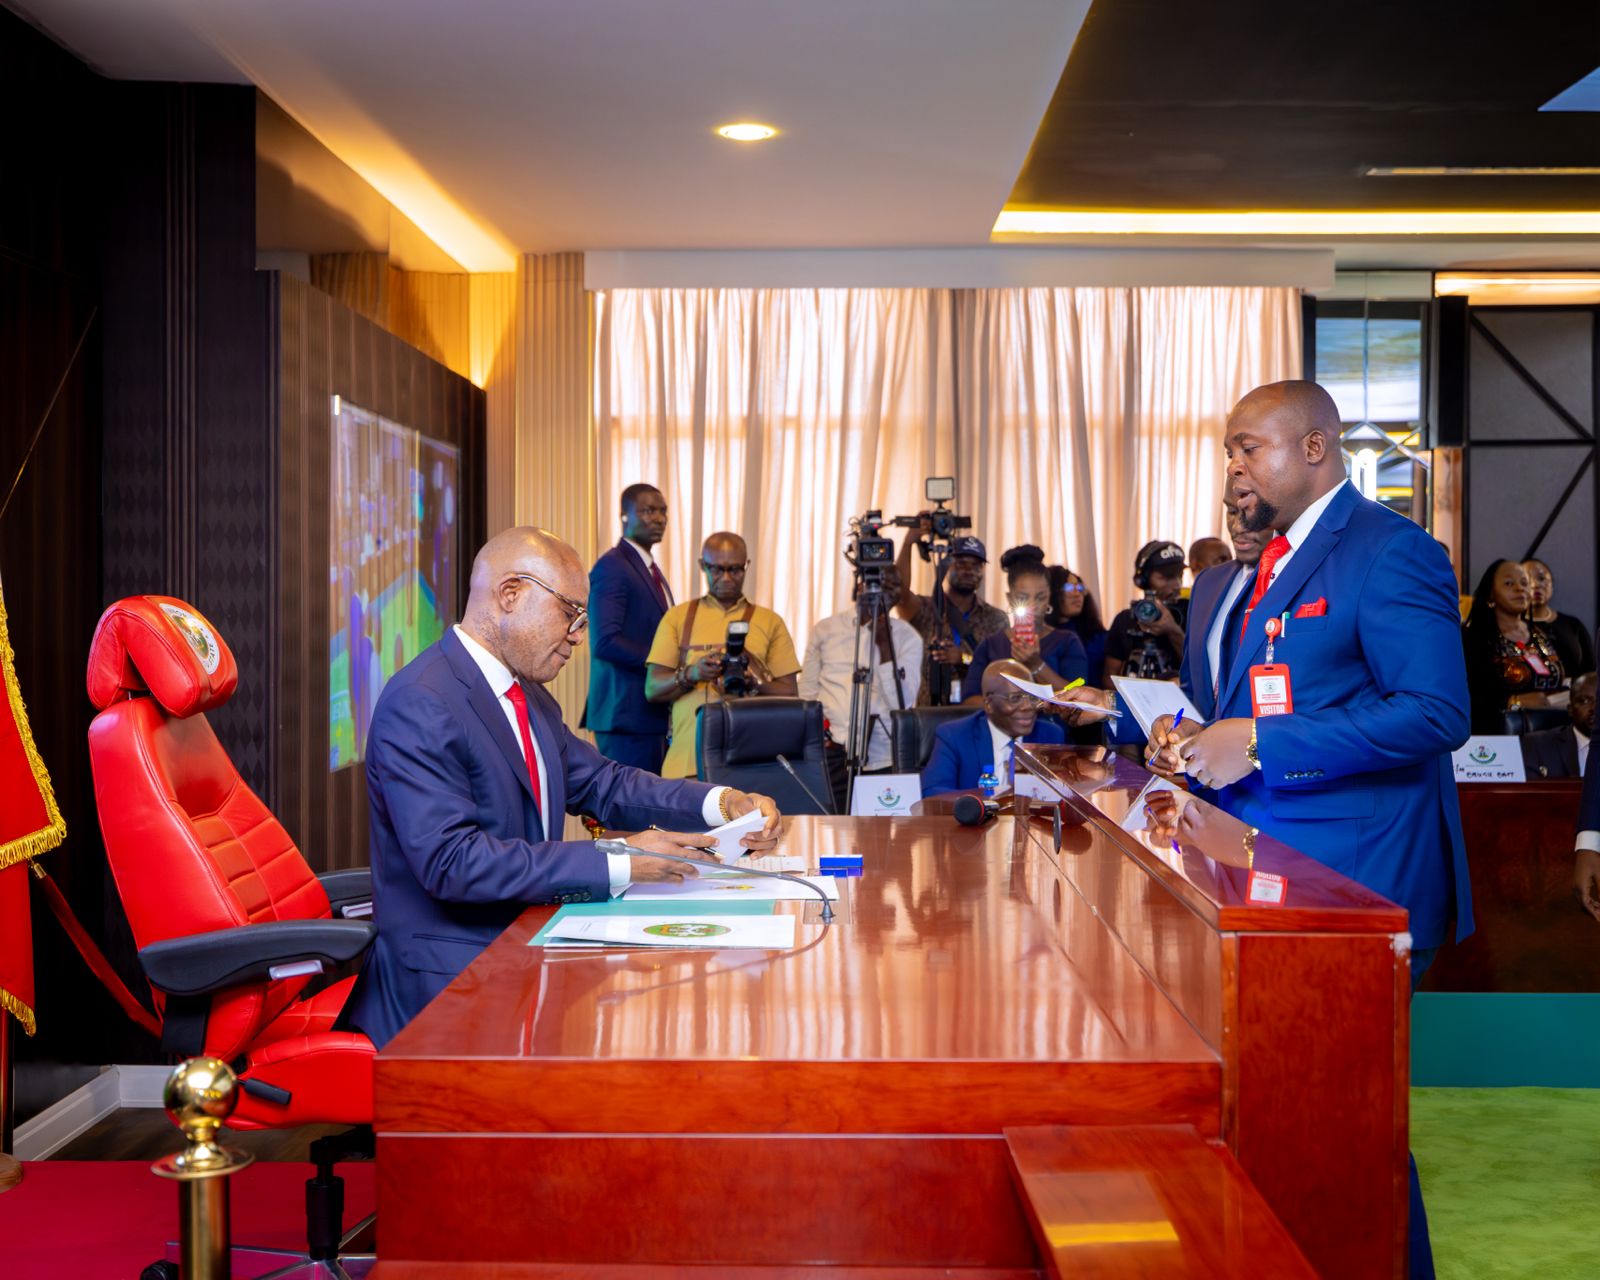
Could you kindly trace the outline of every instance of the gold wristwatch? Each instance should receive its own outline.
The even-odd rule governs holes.
[[[1245,749],[1245,755],[1247,760],[1254,769],[1259,771],[1262,767],[1258,751],[1256,722],[1253,718],[1250,738]]]

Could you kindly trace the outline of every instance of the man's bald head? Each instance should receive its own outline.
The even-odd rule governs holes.
[[[574,548],[546,530],[526,526],[506,529],[489,540],[475,556],[462,628],[522,679],[542,683],[552,680],[582,640],[582,627],[575,635],[570,629],[578,619],[574,607],[561,598],[581,603],[587,596],[587,576]]]
[[[1309,380],[1281,381],[1256,388],[1241,399],[1229,415],[1225,437],[1228,471],[1243,526],[1247,530],[1286,529],[1317,499],[1337,486],[1346,476],[1340,442],[1342,426],[1336,404],[1325,389]]]
[[[1021,737],[1033,731],[1038,715],[1039,705],[1037,701],[1023,694],[1007,677],[1028,681],[1033,680],[1029,669],[1015,659],[1001,659],[990,663],[983,671],[981,682],[985,711],[991,724],[1010,737]]]
[[[706,578],[709,595],[724,607],[731,606],[743,597],[745,579],[749,556],[747,545],[744,539],[736,533],[722,531],[711,534],[704,542],[701,557],[701,566]]]
[[[1586,735],[1593,735],[1596,725],[1596,709],[1597,677],[1595,672],[1589,672],[1574,679],[1571,685],[1569,709],[1569,716],[1574,726]]]

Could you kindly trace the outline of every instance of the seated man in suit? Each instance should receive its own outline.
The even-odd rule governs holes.
[[[667,749],[668,707],[647,700],[644,689],[649,646],[661,619],[673,604],[672,594],[651,550],[663,539],[669,511],[662,493],[648,484],[629,485],[621,494],[622,539],[599,558],[590,573],[590,688],[582,726],[591,730],[602,756],[659,774]]]
[[[1528,777],[1573,778],[1584,776],[1594,728],[1596,701],[1596,674],[1591,672],[1573,679],[1570,689],[1569,723],[1556,728],[1526,734],[1520,740]]]
[[[780,818],[770,798],[692,783],[673,783],[606,759],[565,728],[555,699],[545,690],[581,643],[587,622],[585,573],[573,549],[542,529],[512,528],[494,537],[476,556],[464,619],[394,676],[378,698],[366,747],[376,939],[347,1008],[346,1020],[381,1047],[399,1031],[531,903],[604,900],[638,881],[681,879],[695,869],[663,858],[603,854],[588,840],[562,840],[564,814],[581,812],[636,834],[625,838],[643,851],[702,859],[703,829],[760,808],[767,824],[745,844],[762,850],[775,844]]]
[[[1005,676],[1029,681],[1029,670],[1016,660],[1004,659],[989,664],[982,675],[983,706],[972,715],[951,721],[937,729],[933,751],[921,775],[923,796],[977,788],[980,776],[992,770],[1003,782],[1010,774],[1010,753],[1015,742],[1064,743],[1066,734],[1053,720],[1039,716],[1039,701],[1011,684]]]

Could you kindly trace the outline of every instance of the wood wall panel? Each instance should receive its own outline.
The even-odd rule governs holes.
[[[516,500],[517,412],[516,346],[517,282],[516,273],[477,273],[469,277],[470,335],[471,345],[468,377],[486,394],[486,530],[489,536],[515,524]]]
[[[464,603],[472,554],[484,538],[484,394],[470,383],[363,316],[300,280],[270,273],[277,306],[277,415],[282,439],[277,471],[281,494],[281,572],[284,585],[284,623],[280,635],[282,677],[281,786],[275,808],[313,867],[321,871],[367,864],[367,809],[364,770],[360,765],[328,770],[328,672],[331,475],[331,402],[334,395],[461,448],[459,592]]]

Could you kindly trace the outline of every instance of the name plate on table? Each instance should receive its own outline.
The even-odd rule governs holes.
[[[852,788],[851,816],[909,816],[912,812],[912,806],[921,800],[920,774],[915,773],[896,774],[859,775]]]
[[[1526,781],[1525,765],[1518,737],[1511,735],[1470,736],[1465,744],[1452,754],[1456,782],[1479,782],[1522,783]]]

